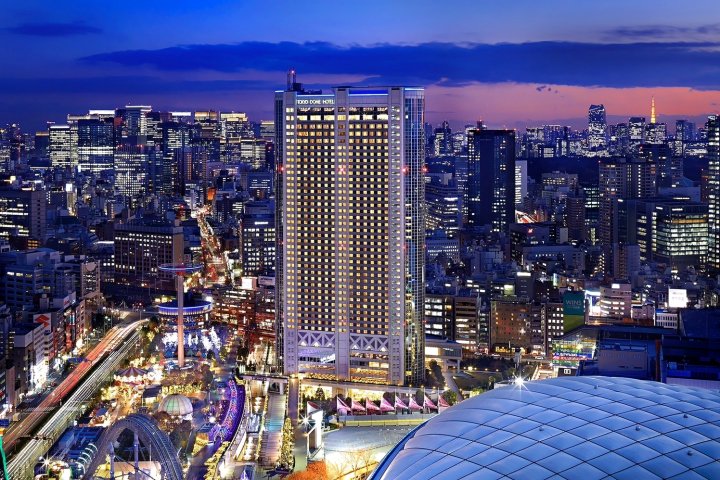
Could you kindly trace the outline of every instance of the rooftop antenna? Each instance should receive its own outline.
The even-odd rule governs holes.
[[[288,91],[292,91],[296,82],[296,69],[292,68],[288,70],[287,77],[287,89]]]

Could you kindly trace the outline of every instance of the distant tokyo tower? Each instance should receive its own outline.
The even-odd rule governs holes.
[[[654,96],[653,95],[651,102],[651,118],[650,123],[655,124],[656,122],[656,112]]]

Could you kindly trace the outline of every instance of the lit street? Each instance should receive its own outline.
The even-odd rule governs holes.
[[[10,452],[12,445],[24,436],[34,432],[33,437],[24,444],[18,452],[10,456],[9,468],[12,478],[23,478],[31,474],[37,460],[40,456],[44,455],[58,437],[84,410],[84,404],[98,389],[121,363],[134,346],[138,339],[137,329],[147,320],[140,320],[114,327],[87,357],[88,361],[81,364],[46,398],[34,412],[11,428],[3,439],[6,451]],[[55,410],[35,433],[35,428],[53,408]],[[87,372],[97,364],[96,369],[86,377]],[[68,397],[68,392],[77,387],[76,391]]]

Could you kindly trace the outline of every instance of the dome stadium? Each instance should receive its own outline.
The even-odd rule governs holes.
[[[613,377],[563,377],[542,381],[526,382],[494,390],[461,402],[412,431],[382,460],[371,476],[371,480],[470,479],[575,479],[590,480],[608,478],[639,480],[650,479],[720,479],[720,392],[668,385],[655,382]]]

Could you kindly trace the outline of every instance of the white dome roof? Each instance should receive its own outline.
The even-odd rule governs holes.
[[[601,478],[654,479],[668,478],[687,479],[720,479],[720,397],[720,393],[633,379],[604,377],[562,377],[496,389],[464,401],[433,418],[413,431],[387,455],[369,479],[375,480],[464,479],[512,479],[539,480],[552,478],[592,480]]]
[[[158,408],[159,411],[167,413],[172,416],[183,416],[192,414],[193,410],[192,403],[186,396],[179,394],[170,394],[163,398]]]

